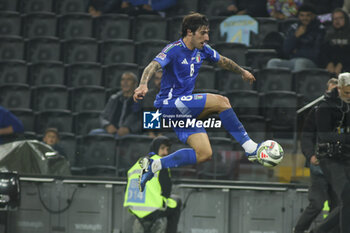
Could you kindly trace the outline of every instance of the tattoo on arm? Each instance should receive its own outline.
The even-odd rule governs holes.
[[[157,61],[153,61],[145,68],[140,81],[140,84],[147,84],[148,82],[153,76],[157,70],[161,68],[161,66]]]
[[[222,68],[232,71],[239,74],[242,74],[243,70],[240,66],[230,59],[224,56],[220,55],[220,60],[219,58],[218,65]]]

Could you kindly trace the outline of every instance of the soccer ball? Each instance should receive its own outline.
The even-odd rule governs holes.
[[[264,166],[269,167],[273,167],[277,165],[282,161],[284,154],[284,152],[280,144],[275,141],[271,140],[265,140],[260,146],[257,151],[257,158],[260,163]]]

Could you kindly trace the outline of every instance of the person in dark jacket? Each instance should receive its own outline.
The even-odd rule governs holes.
[[[135,134],[141,132],[141,124],[140,120],[141,112],[141,106],[133,101],[133,93],[138,83],[137,77],[134,73],[130,72],[126,72],[122,74],[121,83],[121,88],[122,90],[111,96],[108,101],[104,109],[100,115],[100,120],[101,128],[92,130],[89,134],[95,135],[98,134],[110,134],[115,135],[115,137],[123,136],[131,133]]]
[[[341,73],[338,77],[338,88],[333,90],[325,100],[320,103],[316,113],[316,123],[318,143],[317,145],[318,151],[317,155],[320,162],[320,165],[325,177],[330,184],[337,197],[337,206],[322,223],[312,232],[318,233],[329,232],[336,224],[340,228],[338,233],[346,233],[350,232],[350,172],[350,73]]]
[[[350,71],[350,62],[348,58],[350,51],[350,30],[349,17],[347,13],[341,9],[338,8],[333,11],[332,16],[332,26],[327,33],[325,38],[325,42],[322,49],[323,53],[324,60],[325,66],[328,71],[337,75],[344,71]]]
[[[147,226],[153,229],[152,225],[158,219],[165,217],[167,218],[167,222],[166,233],[177,233],[177,226],[179,221],[181,210],[181,199],[171,195],[172,187],[172,183],[170,175],[170,169],[164,169],[158,172],[157,176],[152,179],[152,182],[147,183],[144,193],[140,193],[137,186],[133,185],[135,179],[138,175],[137,170],[142,168],[141,167],[138,160],[135,165],[128,170],[128,182],[125,194],[124,206],[129,208],[129,211],[137,217],[144,227]],[[161,136],[154,138],[150,146],[150,156],[163,157],[168,155],[170,151],[171,143],[169,138],[164,136]],[[162,201],[158,205],[159,209],[157,206],[158,201]],[[141,207],[149,207],[147,208],[139,208]]]
[[[330,209],[334,209],[336,202],[336,198],[333,192],[332,192],[330,184],[327,182],[319,165],[319,161],[316,157],[316,153],[315,146],[317,141],[316,120],[315,122],[316,117],[315,114],[317,107],[311,109],[306,118],[304,122],[303,130],[301,140],[301,148],[303,153],[306,158],[306,167],[310,167],[310,185],[308,193],[309,204],[299,218],[293,232],[296,233],[303,233],[308,230],[311,224],[323,209],[324,203],[327,199],[329,201]],[[338,82],[336,78],[333,78],[328,81],[327,86],[327,94],[336,87]]]
[[[299,22],[292,24],[286,34],[286,37],[283,44],[283,52],[285,59],[274,58],[268,61],[267,66],[269,68],[285,67],[291,69],[294,73],[304,69],[317,67],[319,62],[319,58],[321,47],[324,37],[325,32],[324,28],[316,18],[315,11],[312,5],[302,4],[298,10],[298,16]]]
[[[16,139],[16,135],[24,132],[24,130],[23,123],[12,113],[7,109],[1,106],[0,107],[0,145],[14,140]]]

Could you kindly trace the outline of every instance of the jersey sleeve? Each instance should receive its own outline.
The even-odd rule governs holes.
[[[171,49],[172,45],[173,44],[170,44],[166,46],[153,60],[157,61],[161,66],[163,68],[170,63],[172,59],[174,56],[174,49]]]
[[[203,51],[206,56],[206,58],[205,59],[210,61],[211,62],[218,62],[220,58],[220,56],[218,52],[212,48],[211,47],[210,45],[206,44],[205,43],[203,50]]]

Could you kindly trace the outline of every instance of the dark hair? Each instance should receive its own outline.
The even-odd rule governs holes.
[[[181,31],[182,31],[182,38],[186,36],[187,35],[187,31],[188,29],[192,32],[194,33],[197,29],[203,26],[209,26],[209,22],[207,17],[206,16],[199,13],[191,12],[190,14],[186,15],[183,19]]]
[[[56,134],[59,139],[59,133],[57,128],[47,128],[45,131],[44,137],[47,133],[51,132]]]
[[[306,4],[302,4],[298,9],[298,14],[301,12],[312,12],[312,13],[316,14],[316,11],[314,6],[310,4],[304,3]]]
[[[151,143],[150,148],[150,152],[158,153],[158,151],[161,145],[165,145],[166,146],[171,147],[171,142],[169,138],[165,136],[159,136],[155,138],[154,138]]]

